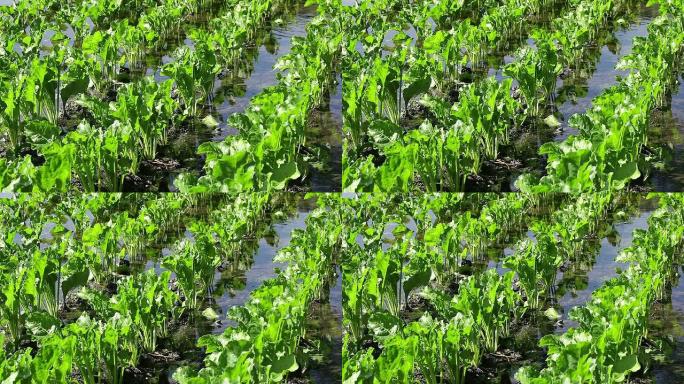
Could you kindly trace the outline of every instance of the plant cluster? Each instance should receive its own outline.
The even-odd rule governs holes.
[[[222,335],[208,335],[200,338],[198,344],[207,350],[203,368],[198,371],[190,367],[182,367],[173,377],[181,383],[220,383],[229,382],[252,383],[278,383],[283,381],[287,374],[298,369],[302,360],[297,348],[306,335],[305,321],[308,310],[313,301],[321,298],[325,287],[331,282],[340,246],[342,229],[339,224],[340,212],[336,209],[338,197],[320,195],[319,208],[306,219],[307,225],[306,230],[295,230],[290,244],[279,252],[274,260],[287,263],[287,267],[252,293],[249,300],[242,306],[233,308],[227,316],[238,325],[227,329]]]
[[[256,37],[257,31],[292,2],[287,0],[262,2],[232,1],[226,13],[211,20],[212,33],[195,29],[189,33],[194,47],[181,46],[173,55],[174,59],[160,68],[161,74],[169,77],[169,81],[158,82],[154,74],[124,85],[119,81],[119,70],[126,65],[130,69],[142,61],[144,55],[166,40],[166,33],[177,31],[183,18],[209,5],[197,0],[169,0],[148,9],[132,23],[127,19],[105,18],[100,28],[89,28],[87,14],[97,21],[103,9],[95,7],[86,12],[81,8],[70,8],[39,24],[35,31],[21,29],[24,18],[14,17],[15,9],[6,17],[13,27],[10,41],[21,41],[21,47],[2,59],[8,66],[7,79],[0,79],[0,105],[5,112],[0,120],[0,133],[5,132],[9,139],[8,157],[0,159],[0,188],[12,191],[68,190],[73,184],[87,191],[103,190],[121,191],[125,176],[137,174],[141,161],[156,159],[158,146],[167,144],[169,130],[197,119],[211,126],[216,122],[202,118],[206,106],[212,100],[216,78],[223,68],[232,68]],[[311,157],[300,154],[316,152],[304,149],[308,117],[311,111],[322,104],[327,94],[333,90],[341,32],[323,26],[323,20],[333,11],[342,19],[341,5],[333,1],[319,5],[321,16],[311,24],[309,37],[294,40],[293,52],[280,60],[278,67],[283,73],[278,86],[255,98],[250,112],[234,117],[232,125],[243,131],[233,144],[224,143],[220,148],[244,151],[228,160],[226,151],[211,151],[203,180],[215,180],[198,188],[202,190],[261,190],[284,189],[290,180],[303,177]],[[75,100],[86,112],[76,130],[69,130],[58,120],[70,99]],[[44,31],[58,31],[47,54],[40,54],[40,44]],[[181,187],[195,184],[193,175],[179,178]],[[253,162],[239,171],[225,169],[227,165],[242,166],[241,161]],[[40,165],[32,155],[24,155],[27,149],[35,149],[41,158]],[[62,32],[65,24],[78,33],[70,38]],[[103,101],[112,91],[117,93],[116,100],[108,103]],[[216,144],[206,143],[199,150],[199,155],[207,155],[206,149]],[[273,123],[263,124],[275,114],[281,115]]]
[[[682,249],[682,234],[684,230],[684,216],[682,195],[659,195],[660,207],[649,219],[648,230],[636,230],[633,244],[623,251],[618,260],[629,263],[629,267],[617,277],[608,281],[598,290],[594,292],[590,301],[585,305],[574,309],[569,316],[579,324],[561,335],[549,335],[542,338],[539,344],[548,349],[547,367],[541,370],[529,366],[521,369],[516,376],[521,383],[555,383],[559,382],[612,383],[624,382],[627,375],[640,369],[639,349],[642,341],[647,335],[647,324],[652,303],[663,296],[668,286],[673,280]]]
[[[175,183],[183,192],[234,192],[254,190],[278,190],[286,188],[291,180],[306,178],[307,167],[306,132],[310,115],[323,104],[329,94],[334,91],[335,74],[338,70],[342,47],[342,27],[348,18],[346,9],[339,0],[318,1],[318,16],[308,24],[306,37],[293,37],[291,53],[281,57],[275,67],[280,72],[278,84],[268,88],[252,99],[250,105],[245,112],[231,116],[229,124],[238,130],[238,135],[228,137],[222,142],[208,142],[200,145],[198,152],[205,157],[204,174],[198,178],[191,174],[182,174]],[[224,43],[223,39],[210,37],[212,44],[217,45]]]
[[[480,173],[482,163],[498,159],[500,145],[510,144],[510,132],[530,129],[543,120],[547,124],[555,124],[555,118],[547,115],[556,92],[556,83],[563,68],[577,68],[580,57],[589,53],[586,47],[613,18],[629,7],[629,1],[606,2],[587,0],[568,2],[572,10],[552,21],[554,31],[537,30],[530,33],[535,45],[519,49],[513,61],[503,67],[504,80],[497,75],[472,83],[463,74],[464,65],[476,69],[486,51],[494,51],[523,19],[521,15],[531,15],[550,6],[547,2],[512,2],[499,5],[486,11],[478,26],[460,22],[457,27],[435,25],[430,28],[423,28],[425,15],[432,15],[430,8],[417,5],[393,18],[384,18],[365,10],[374,7],[369,5],[359,11],[359,27],[349,34],[349,47],[361,45],[363,49],[349,49],[348,76],[344,78],[345,132],[347,139],[344,156],[343,188],[347,191],[407,191],[421,189],[432,191],[463,191],[468,176]],[[385,34],[390,30],[404,31],[407,23],[415,28],[416,36],[401,31],[393,39],[393,47],[384,48]],[[422,110],[416,120],[414,114],[417,107]]]
[[[0,213],[7,223],[0,231],[0,299],[0,339],[3,345],[3,354],[0,363],[0,380],[21,383],[44,382],[64,383],[73,382],[74,372],[85,383],[123,383],[126,369],[138,365],[142,355],[156,352],[177,329],[179,320],[209,307],[204,300],[213,286],[218,262],[234,262],[236,255],[253,253],[249,240],[236,244],[237,240],[261,236],[263,225],[257,223],[265,220],[270,209],[280,206],[286,210],[288,199],[274,198],[268,194],[255,194],[236,197],[207,195],[86,195],[82,196],[26,195],[20,194],[0,200]],[[179,225],[185,213],[207,206],[212,207],[212,225],[198,220],[188,226],[193,241],[179,240],[160,264],[170,268],[159,271],[154,268],[131,275],[121,274],[122,259],[135,260],[139,252]],[[302,276],[317,263],[332,263],[330,255],[321,253],[319,259],[305,259],[297,254],[283,256],[283,260],[291,264],[287,271]],[[77,319],[66,321],[63,317],[67,299],[77,296],[87,304],[75,314]],[[291,245],[291,251],[303,252],[317,232],[311,232],[307,238]],[[313,290],[316,285],[323,291],[321,281],[308,280],[306,286]],[[308,304],[301,304],[303,320],[308,314]],[[214,228],[234,229],[231,233],[213,232]],[[291,353],[301,353],[294,342]],[[177,282],[178,290],[172,289],[172,278]],[[297,359],[303,363],[307,357],[298,354]],[[275,338],[278,334],[274,327],[269,333]],[[330,232],[329,242],[335,241],[334,233]],[[297,281],[283,275],[282,281]],[[332,277],[328,268],[325,282]],[[103,289],[114,286],[114,292]],[[255,306],[260,298],[254,297]]]
[[[618,62],[618,68],[629,70],[629,74],[594,100],[592,109],[583,114],[573,116],[570,122],[580,133],[558,143],[547,143],[540,148],[540,153],[548,156],[547,175],[540,178],[531,174],[523,175],[516,183],[524,191],[555,191],[578,192],[613,189],[621,189],[631,181],[640,177],[646,177],[649,169],[649,157],[642,154],[642,149],[648,143],[647,130],[652,109],[662,106],[669,92],[676,83],[676,78],[681,66],[684,42],[684,4],[680,1],[668,1],[660,3],[660,16],[650,24],[648,37],[635,37],[633,51]]]
[[[535,240],[524,239],[518,243],[513,254],[504,259],[503,266],[511,270],[500,272],[494,268],[467,276],[462,275],[462,257],[474,254],[465,241],[468,225],[437,222],[411,230],[394,220],[413,215],[413,210],[403,207],[388,215],[375,206],[375,198],[362,195],[358,209],[367,210],[372,219],[352,227],[346,237],[350,239],[362,238],[349,246],[349,252],[343,255],[346,267],[344,277],[345,340],[343,378],[348,381],[363,382],[412,382],[416,374],[430,383],[447,382],[465,382],[466,370],[479,366],[484,355],[498,351],[502,339],[510,337],[513,323],[552,307],[553,292],[561,263],[574,257],[577,248],[573,245],[598,229],[600,223],[615,207],[619,197],[606,193],[578,197],[552,215],[550,222],[538,221],[529,227]],[[491,209],[484,209],[479,216],[459,214],[459,220],[487,223],[491,212],[500,212],[506,206],[512,215],[520,215],[526,204],[532,204],[533,200],[516,206],[506,197],[490,202]],[[418,295],[427,301],[429,309],[416,320],[407,320],[403,315],[410,297]],[[389,225],[395,238],[389,246],[382,244]],[[571,233],[564,229],[573,227],[587,229]],[[455,282],[458,287],[453,295],[447,290]],[[424,209],[437,208],[423,201]],[[493,236],[504,235],[495,230]]]

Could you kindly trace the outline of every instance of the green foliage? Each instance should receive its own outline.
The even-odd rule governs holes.
[[[141,150],[142,157],[150,160],[155,158],[158,144],[165,144],[167,139],[166,133],[173,120],[173,115],[176,108],[176,103],[171,97],[171,80],[159,83],[150,77],[145,77],[142,81],[134,83],[119,90],[117,99],[110,107],[112,120],[119,124],[117,128],[121,130],[120,134],[133,136]]]
[[[204,294],[208,294],[213,285],[215,271],[221,260],[214,245],[213,235],[205,225],[196,222],[191,228],[195,236],[194,241],[186,240],[182,241],[176,253],[167,256],[163,261],[162,265],[174,274],[185,299],[183,306],[192,311],[198,309]]]
[[[212,94],[215,77],[220,70],[215,54],[207,45],[201,42],[197,42],[194,51],[184,46],[177,51],[175,55],[176,60],[164,66],[162,70],[162,74],[172,79],[178,91],[185,107],[185,113],[194,116],[198,116],[200,105],[208,101]]]
[[[635,230],[633,244],[623,251],[618,261],[629,262],[629,267],[622,274],[608,281],[594,293],[587,304],[573,309],[570,316],[578,325],[561,335],[549,335],[542,338],[539,344],[548,349],[547,367],[540,371],[530,367],[521,368],[516,378],[523,383],[552,383],[564,381],[594,383],[620,383],[625,381],[628,375],[641,369],[638,350],[648,331],[648,322],[652,303],[663,295],[663,288],[676,278],[672,271],[682,247],[681,234],[684,230],[683,201],[680,195],[659,195],[660,207],[649,219],[648,230]]]
[[[137,333],[137,337],[141,342],[143,351],[154,352],[157,347],[157,339],[168,336],[168,326],[171,319],[177,318],[179,314],[176,305],[176,295],[169,289],[170,271],[166,271],[158,276],[152,269],[138,275],[134,278],[130,278],[119,284],[119,288],[116,296],[112,298],[111,310],[115,311],[123,316],[131,319],[133,327]]]
[[[563,261],[563,257],[558,251],[554,234],[552,228],[542,225],[537,225],[532,227],[535,232],[536,242],[526,239],[518,244],[516,252],[504,261],[504,266],[515,272],[522,288],[527,296],[526,305],[533,309],[539,309],[542,305],[543,295],[550,292],[555,285],[557,272]]]
[[[676,16],[682,12],[682,4],[674,3],[660,9],[661,15],[649,25],[647,37],[635,37],[633,51],[618,62],[618,69],[628,70],[629,74],[594,100],[592,108],[584,114],[574,116],[569,123],[580,132],[559,143],[547,143],[541,147],[540,153],[548,156],[547,175],[539,179],[526,174],[516,182],[522,190],[539,192],[546,191],[559,191],[572,192],[623,189],[630,181],[646,175],[649,158],[643,155],[641,149],[647,142],[647,130],[650,112],[653,108],[663,105],[664,95],[674,86],[672,79],[678,68],[676,64],[683,53],[681,47],[684,40],[684,23]],[[600,2],[595,2],[597,7],[601,7]]]

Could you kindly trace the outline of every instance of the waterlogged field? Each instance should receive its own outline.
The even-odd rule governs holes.
[[[346,30],[347,51],[343,58],[344,143],[342,188],[348,192],[449,191],[479,191],[580,192],[628,188],[632,190],[682,191],[684,176],[681,159],[684,97],[681,80],[684,51],[684,3],[680,0],[649,1],[617,0],[507,0],[423,1],[372,0],[356,2],[353,24]]]
[[[678,383],[684,381],[684,357],[684,194],[641,194],[625,191],[579,194],[321,194],[263,193],[241,194],[0,194],[0,363],[0,383],[347,383],[539,383]]]
[[[682,352],[684,345],[684,276],[682,272],[684,233],[684,194],[640,194],[624,192],[575,195],[551,194],[448,194],[419,196],[363,194],[349,198],[347,203],[359,218],[345,228],[346,250],[342,255],[344,328],[343,383],[544,383],[681,383],[684,379]]]
[[[238,196],[181,194],[111,194],[59,195],[19,194],[0,197],[0,340],[0,382],[7,383],[305,383],[339,383],[341,379],[342,317],[339,260],[339,216],[334,201],[322,196],[281,193]]]
[[[19,0],[0,3],[0,191],[160,191],[221,192],[283,190],[332,191],[341,189],[341,108],[340,59],[342,48],[341,26],[346,16],[340,0],[308,2],[296,0],[249,1],[245,0]]]

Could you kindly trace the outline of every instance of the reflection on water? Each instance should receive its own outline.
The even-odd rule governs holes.
[[[594,236],[582,239],[583,249],[559,270],[555,287],[550,302],[560,315],[560,321],[551,321],[541,314],[528,311],[524,321],[516,324],[514,335],[502,341],[501,352],[509,348],[522,354],[521,361],[497,362],[494,367],[487,367],[496,371],[495,378],[487,383],[509,383],[519,367],[544,361],[547,357],[539,345],[540,338],[548,334],[560,334],[577,325],[567,317],[572,308],[586,304],[594,291],[598,289],[627,265],[614,260],[620,251],[631,245],[634,230],[647,228],[647,221],[657,206],[657,199],[647,199],[645,194],[632,193],[616,198],[617,205],[598,225]],[[514,244],[525,237],[533,239],[535,235],[525,227],[530,223],[538,220],[550,222],[552,213],[559,208],[543,207],[540,211],[526,213],[527,220],[519,228],[512,230],[500,246],[488,247],[483,260],[473,262],[471,272],[480,273],[488,268],[495,268],[501,275],[509,270],[503,267],[503,259],[514,252]],[[684,310],[684,288],[681,290],[681,305]],[[559,199],[558,204],[564,204]]]
[[[636,19],[625,27],[621,27],[613,34],[613,38],[607,40],[605,45],[600,48],[600,58],[593,72],[581,73],[577,76],[571,76],[565,80],[559,81],[560,104],[558,108],[560,113],[563,131],[555,137],[555,141],[562,141],[570,135],[578,134],[577,130],[568,126],[568,120],[572,115],[586,111],[591,107],[593,99],[600,95],[604,90],[617,83],[617,76],[625,76],[628,72],[615,69],[620,58],[631,53],[634,38],[638,36],[642,37],[648,34],[647,28],[650,23],[658,14],[658,6],[647,7],[642,6]]]
[[[663,151],[665,163],[664,167],[655,169],[651,177],[650,183],[653,189],[657,191],[675,192],[684,191],[684,77],[680,77],[680,83],[678,88],[672,96],[670,109],[662,111],[654,111],[651,118],[648,136],[650,146]]]
[[[647,221],[654,210],[653,201],[646,201],[642,199],[636,213],[626,209],[626,213],[622,218],[618,218],[614,223],[606,223],[605,236],[599,239],[587,239],[593,245],[590,249],[595,253],[595,260],[574,270],[578,264],[574,264],[564,274],[560,282],[558,304],[563,311],[559,311],[563,324],[554,331],[559,334],[564,332],[571,327],[576,327],[576,323],[568,318],[570,311],[573,307],[584,305],[590,298],[593,292],[599,288],[607,281],[617,275],[619,269],[625,269],[629,264],[616,262],[616,258],[621,251],[632,244],[633,233],[634,229],[646,229],[648,225]],[[591,259],[594,255],[585,255]]]
[[[654,340],[662,340],[666,347],[665,354],[668,360],[663,364],[657,364],[647,376],[653,383],[672,384],[684,382],[684,270],[679,269],[680,277],[676,286],[672,290],[670,302],[658,303],[654,306],[649,323],[649,337]]]
[[[223,255],[222,271],[216,271],[215,285],[212,290],[213,298],[207,303],[219,314],[219,321],[211,322],[200,315],[180,325],[160,347],[178,352],[182,360],[148,365],[142,361],[140,367],[154,371],[152,382],[167,382],[178,367],[203,360],[202,352],[196,345],[198,338],[209,333],[219,334],[234,324],[226,319],[226,315],[231,308],[243,305],[254,291],[268,279],[274,278],[279,270],[283,269],[288,265],[272,261],[279,250],[289,245],[293,230],[305,229],[305,219],[317,207],[315,199],[304,200],[304,194],[282,193],[271,196],[272,209],[256,227],[254,238],[241,240],[240,251],[232,255]],[[312,305],[307,322],[307,342],[312,342],[317,349],[311,348],[313,361],[304,374],[314,383],[333,383],[341,381],[341,353],[342,337],[341,332],[342,310],[341,278],[338,273],[338,279],[329,291],[327,300]],[[170,226],[139,254],[125,255],[130,264],[126,269],[126,274],[136,274],[152,268],[159,273],[164,270],[161,266],[161,259],[175,250],[175,246],[182,239],[192,239],[192,234],[185,226],[196,219],[211,224],[211,211],[221,207],[209,202],[190,211],[177,226]],[[57,239],[50,234],[55,224],[44,226],[41,247]],[[64,226],[70,229],[74,225],[68,219]]]

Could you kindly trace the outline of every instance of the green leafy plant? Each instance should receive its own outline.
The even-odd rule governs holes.
[[[504,266],[515,272],[522,288],[527,297],[526,305],[533,309],[538,309],[542,306],[543,295],[551,292],[555,284],[557,272],[563,260],[556,247],[554,234],[549,228],[538,224],[534,229],[536,242],[527,239],[518,244],[516,252],[504,261]]]
[[[197,43],[194,50],[184,47],[179,49],[175,54],[176,60],[164,66],[161,73],[168,76],[173,80],[185,107],[185,113],[194,116],[198,116],[199,108],[202,104],[210,100],[214,85],[214,80],[220,69],[214,52],[206,45],[201,43]]]
[[[142,154],[145,159],[155,159],[158,144],[164,144],[167,139],[166,133],[173,120],[173,114],[177,104],[171,97],[171,80],[159,83],[152,78],[146,77],[143,81],[134,83],[120,90],[116,102],[111,105],[111,117],[125,126],[137,140]]]
[[[209,292],[213,284],[215,271],[221,260],[214,246],[212,234],[207,232],[201,232],[202,227],[199,223],[193,228],[200,231],[195,232],[196,237],[193,242],[184,239],[179,245],[177,252],[166,257],[163,261],[162,265],[174,273],[184,297],[185,298],[184,305],[189,310],[193,311],[199,308],[201,299]]]
[[[116,296],[112,298],[111,309],[132,320],[132,325],[141,341],[142,351],[153,352],[157,349],[157,340],[167,336],[170,319],[176,318],[179,314],[176,305],[176,296],[169,288],[171,272],[166,271],[158,276],[152,269],[133,278],[130,278],[119,284],[119,288]]]

